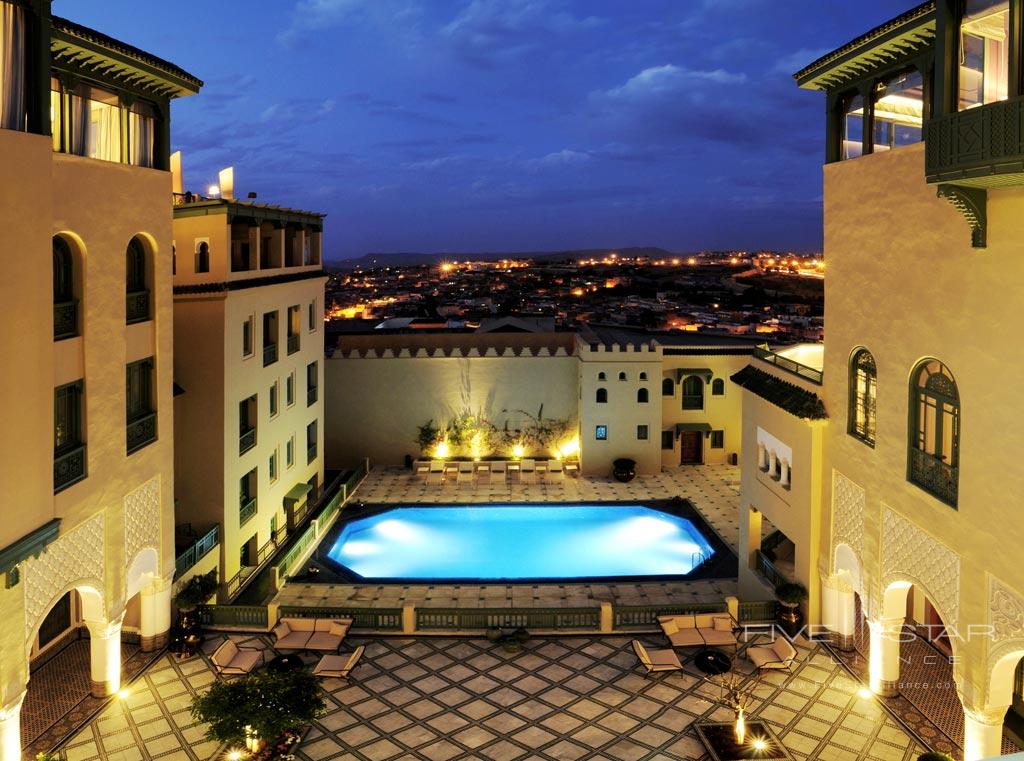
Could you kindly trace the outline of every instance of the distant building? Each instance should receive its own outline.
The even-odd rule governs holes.
[[[203,83],[173,64],[73,22],[51,16],[49,1],[0,1],[0,160],[5,180],[0,186],[4,239],[0,268],[0,297],[12,318],[0,336],[0,417],[6,434],[0,438],[0,479],[3,483],[3,516],[0,531],[0,761],[21,759],[21,709],[24,699],[43,710],[53,696],[34,693],[29,662],[49,656],[88,631],[89,668],[93,694],[106,697],[120,689],[122,640],[152,651],[164,646],[170,625],[171,584],[174,572],[171,298],[172,237],[169,198],[170,100],[197,93]]]

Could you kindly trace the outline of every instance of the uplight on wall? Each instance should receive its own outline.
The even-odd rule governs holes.
[[[512,450],[512,454],[515,459],[522,459],[525,453],[525,450],[522,444],[516,444]]]
[[[215,185],[211,185],[207,190],[207,195],[210,197],[216,197],[220,195],[220,190],[219,186]]]

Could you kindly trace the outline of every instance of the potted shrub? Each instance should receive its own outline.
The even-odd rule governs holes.
[[[191,707],[192,716],[199,722],[208,724],[207,738],[227,745],[232,749],[245,749],[261,758],[275,758],[295,745],[302,729],[323,713],[326,704],[322,690],[316,678],[306,668],[283,672],[263,670],[242,678],[215,682],[207,692],[194,698]]]
[[[629,458],[619,458],[613,461],[613,477],[617,480],[624,483],[628,482],[634,479],[636,475],[636,462]]]
[[[203,604],[216,592],[218,585],[216,568],[206,574],[195,576],[186,583],[175,597],[175,606],[183,613],[194,611],[198,606]]]
[[[775,593],[780,605],[779,618],[779,624],[789,637],[795,637],[799,632],[803,623],[803,616],[799,606],[808,598],[807,590],[802,584],[794,582],[785,582],[776,586]]]

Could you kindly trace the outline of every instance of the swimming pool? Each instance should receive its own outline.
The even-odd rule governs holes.
[[[690,519],[642,505],[547,505],[515,505],[398,507],[345,523],[326,556],[363,579],[459,580],[597,579],[601,578],[675,576],[686,575],[716,551]]]

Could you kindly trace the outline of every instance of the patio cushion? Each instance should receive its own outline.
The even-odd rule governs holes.
[[[732,632],[732,619],[728,616],[716,616],[714,619],[714,630],[721,632]]]
[[[305,649],[312,635],[309,630],[304,632],[293,632],[282,638],[278,639],[274,646],[278,649]]]
[[[737,639],[731,630],[726,632],[713,629],[707,629],[701,631],[706,644],[711,646],[732,645],[737,644]]]
[[[333,620],[329,619],[315,619],[314,624],[314,631],[319,632],[328,632],[333,624]]]
[[[230,664],[230,668],[244,671],[247,673],[252,670],[262,662],[262,653],[257,650],[246,649],[242,651],[234,658]]]
[[[772,645],[772,649],[780,661],[788,661],[796,656],[796,652],[792,645],[782,636],[776,638],[776,639]]]
[[[306,645],[306,649],[332,651],[336,650],[340,647],[343,637],[325,632],[315,632],[309,639]]]
[[[329,633],[336,636],[343,637],[346,635],[352,623],[352,619],[342,619],[330,621]]]
[[[313,671],[314,675],[325,676],[335,676],[339,675],[348,662],[349,657],[338,655],[324,655],[316,665]]]
[[[669,640],[674,647],[687,647],[703,645],[704,639],[698,629],[682,629],[669,636]]]
[[[281,622],[273,629],[273,633],[276,639],[279,639],[283,637],[288,635],[291,631],[290,627],[285,623]]]
[[[239,652],[237,645],[232,640],[228,639],[219,646],[212,656],[211,659],[214,664],[222,668],[230,664],[231,662]]]
[[[316,619],[298,618],[282,618],[281,623],[287,624],[292,632],[311,632],[315,630]]]
[[[709,629],[713,628],[715,615],[711,614],[699,614],[694,617],[696,627],[700,629]]]
[[[668,620],[660,621],[661,628],[666,635],[670,635],[675,633],[680,630],[677,623],[674,618],[668,618]]]

